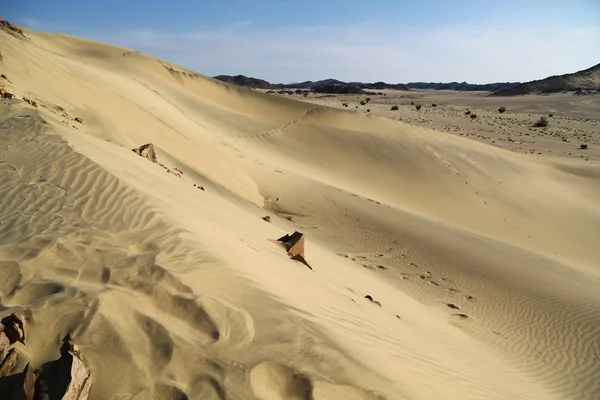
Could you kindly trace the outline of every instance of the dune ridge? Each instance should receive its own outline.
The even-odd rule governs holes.
[[[1,102],[0,207],[1,313],[24,311],[31,329],[20,361],[46,362],[67,332],[80,347],[94,379],[92,399],[258,398],[263,399],[593,399],[600,391],[600,270],[594,244],[600,227],[600,167],[532,158],[465,139],[393,121],[270,96],[235,87],[137,52],[85,40],[23,29],[27,39],[0,32],[1,69],[11,79],[4,86],[18,98]],[[291,260],[275,239],[296,230],[307,234],[306,257],[313,271]],[[154,143],[159,161],[184,172],[180,179],[130,150],[145,143]],[[17,99],[34,98],[37,109]],[[259,218],[270,213],[271,225]]]

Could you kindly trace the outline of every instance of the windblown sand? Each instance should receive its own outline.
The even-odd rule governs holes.
[[[600,165],[597,161],[525,154],[405,122],[262,94],[224,84],[143,54],[75,38],[26,30],[27,40],[0,31],[1,72],[10,80],[0,82],[16,99],[0,99],[0,315],[23,311],[29,324],[27,346],[19,346],[21,369],[28,360],[37,366],[57,357],[61,337],[70,332],[93,376],[92,399],[346,399],[599,399],[600,392]],[[291,259],[275,239],[297,230],[306,234],[306,258],[313,270]],[[181,179],[130,150],[153,142],[160,164],[184,171]],[[37,102],[37,108],[21,100],[24,96]],[[271,225],[260,218],[271,215]]]

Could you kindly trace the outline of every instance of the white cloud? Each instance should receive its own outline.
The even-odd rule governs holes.
[[[208,75],[225,74],[242,74],[266,79],[272,82],[286,82],[334,77],[342,80],[399,82],[418,81],[459,81],[480,82],[530,80],[583,69],[598,63],[597,47],[600,42],[600,27],[562,27],[555,24],[541,27],[494,28],[490,27],[444,28],[421,31],[400,27],[395,28],[371,26],[351,27],[291,27],[260,30],[245,22],[219,30],[179,33],[139,30],[111,37],[97,36],[93,38],[114,43],[152,54]]]

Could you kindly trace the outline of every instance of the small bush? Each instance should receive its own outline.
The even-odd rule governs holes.
[[[433,107],[437,107],[437,104],[433,103],[432,106]]]
[[[307,97],[309,93],[305,91],[303,94],[304,97],[306,98]]]
[[[506,110],[506,108],[504,107],[500,107],[498,110],[499,113],[504,113]]]
[[[548,125],[548,120],[545,118],[547,117],[542,116],[540,119],[533,124],[533,127],[547,127]]]
[[[415,106],[416,110],[420,110],[422,106],[421,105],[417,105]]]
[[[549,117],[553,117],[553,114],[551,113],[550,112]]]
[[[467,110],[465,113],[465,115],[471,115],[471,111]]]
[[[471,112],[470,117],[472,119],[478,118],[477,117],[477,115],[476,114],[472,114]]]
[[[588,147],[588,145],[586,144],[581,144],[580,147],[580,149],[587,149]]]
[[[366,97],[365,99],[366,103],[370,102],[371,100],[371,98],[370,97]]]
[[[366,111],[367,113],[370,112],[370,109],[367,109]]]
[[[399,109],[398,105],[393,105],[392,107],[391,105],[391,110],[394,111]]]
[[[413,102],[409,103],[412,105],[415,105],[415,103]]]

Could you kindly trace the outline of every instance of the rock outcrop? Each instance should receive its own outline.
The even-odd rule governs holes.
[[[15,313],[2,319],[2,331],[0,331],[0,399],[21,400],[47,399],[66,400],[88,400],[92,383],[91,374],[82,361],[80,352],[77,346],[72,343],[70,335],[66,336],[60,349],[61,357],[57,360],[45,363],[39,371],[28,362],[22,373],[11,374],[16,366],[19,357],[16,349],[11,346],[17,342],[25,343],[25,317],[21,314]]]

